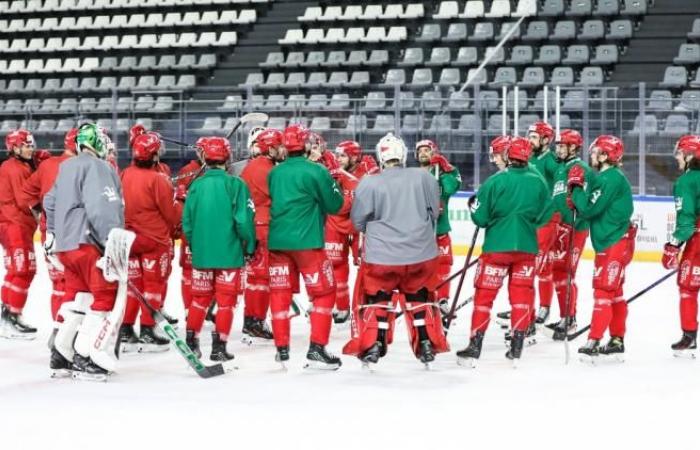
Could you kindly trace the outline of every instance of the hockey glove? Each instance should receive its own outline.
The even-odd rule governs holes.
[[[662,259],[662,264],[665,269],[673,270],[678,268],[679,266],[680,253],[681,251],[680,245],[675,245],[671,242],[667,242],[664,247]]]
[[[55,237],[54,233],[46,231],[45,240],[43,246],[45,252],[46,258],[51,266],[59,271],[63,271],[64,267],[55,254]]]
[[[375,160],[372,156],[368,155],[364,155],[360,162],[366,174],[375,174],[379,172],[379,168]]]
[[[578,187],[583,188],[585,181],[585,172],[581,165],[573,165],[569,171],[568,176],[567,184],[570,192],[573,188]]]
[[[438,165],[441,171],[446,173],[453,172],[454,168],[443,155],[437,154],[430,159],[430,165]]]
[[[36,150],[33,154],[32,156],[34,168],[38,168],[40,164],[44,161],[48,159],[52,156],[50,152],[46,150],[42,149],[40,150]]]
[[[329,151],[324,151],[321,156],[321,160],[322,164],[326,167],[333,178],[338,178],[341,174],[341,169],[339,164],[334,154]]]
[[[176,189],[175,192],[175,199],[176,201],[185,202],[187,195],[187,186],[183,184],[179,184]]]

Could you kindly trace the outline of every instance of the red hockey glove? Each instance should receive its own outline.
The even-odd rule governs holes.
[[[453,172],[454,168],[443,155],[437,154],[432,156],[430,161],[430,165],[438,165],[441,171],[446,173]]]
[[[187,189],[186,185],[182,184],[180,184],[176,187],[175,192],[175,200],[182,202],[185,202],[187,195]]]
[[[681,251],[680,246],[675,245],[669,242],[665,244],[662,259],[662,264],[665,269],[677,269],[679,266],[680,253]]]
[[[52,156],[50,152],[46,150],[42,149],[35,151],[32,156],[33,162],[35,168],[38,168],[40,164],[44,161],[48,159]]]
[[[339,164],[334,154],[329,151],[322,152],[321,159],[320,159],[322,163],[328,170],[333,178],[338,178],[341,174],[341,169]]]
[[[379,168],[375,160],[372,156],[368,155],[364,155],[361,160],[360,163],[364,169],[366,174],[375,174],[379,172]]]
[[[574,187],[583,187],[585,180],[585,172],[582,166],[578,165],[573,165],[569,171],[567,184],[570,192]]]

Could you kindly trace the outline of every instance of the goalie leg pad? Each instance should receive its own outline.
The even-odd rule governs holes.
[[[432,300],[426,287],[415,293],[409,293],[405,294],[405,305],[402,306],[405,312],[405,319],[408,332],[410,345],[415,355],[418,356],[419,346],[421,340],[429,339],[435,352],[440,353],[449,351],[449,347],[443,330],[441,314],[439,308]]]
[[[365,295],[363,299],[363,304],[358,307],[357,320],[356,326],[358,333],[357,337],[350,341],[343,349],[343,353],[356,356],[361,355],[384,337],[384,347],[390,344],[386,340],[393,322],[391,318],[393,307],[391,300],[392,298],[391,294],[381,291],[374,295]]]
[[[59,325],[58,329],[54,342],[54,346],[67,360],[72,360],[75,352],[74,343],[80,325],[87,311],[94,299],[92,295],[88,293],[77,293],[74,300],[63,303],[60,308],[58,315],[62,321]]]
[[[76,353],[84,357],[90,357],[94,363],[108,371],[114,371],[117,361],[113,358],[114,354],[110,356],[107,350],[108,346],[103,346],[99,344],[102,338],[106,339],[108,336],[103,336],[103,332],[109,313],[103,311],[87,310],[75,340],[74,346]]]

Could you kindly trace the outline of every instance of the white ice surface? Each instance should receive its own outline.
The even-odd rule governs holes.
[[[519,369],[512,369],[504,357],[503,332],[492,322],[478,369],[471,370],[456,366],[454,352],[466,345],[471,307],[463,308],[450,333],[451,353],[439,355],[432,372],[425,371],[408,350],[404,321],[397,323],[397,339],[374,373],[364,372],[355,358],[343,357],[343,367],[336,373],[309,373],[302,370],[309,328],[304,317],[293,319],[291,370],[282,373],[275,362],[273,346],[247,347],[240,343],[242,312],[238,309],[229,346],[241,370],[212,380],[200,380],[173,350],[159,355],[123,355],[117,374],[107,384],[49,379],[46,341],[51,328],[49,308],[50,283],[42,261],[25,312],[27,321],[40,327],[39,339],[31,342],[0,340],[0,449],[159,448],[216,449],[401,449],[410,448],[599,449],[657,448],[690,450],[700,448],[697,428],[700,397],[700,361],[673,358],[669,345],[680,337],[677,294],[673,278],[631,305],[629,314],[626,363],[591,366],[580,363],[575,353],[585,336],[571,343],[572,363],[564,365],[564,346],[542,337],[537,345],[526,348]],[[635,293],[665,273],[659,264],[635,263],[628,269],[627,295]],[[592,262],[583,261],[579,270],[580,301],[579,324],[590,322]],[[179,295],[179,268],[175,268],[165,309],[183,318]],[[329,349],[338,355],[349,334],[348,326],[334,329]],[[202,335],[204,356],[210,351],[207,328]],[[499,296],[493,314],[506,308],[505,297]],[[472,294],[470,270],[462,298]],[[460,267],[464,260],[458,257],[454,268]]]

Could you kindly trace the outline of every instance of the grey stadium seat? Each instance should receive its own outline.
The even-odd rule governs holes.
[[[517,80],[517,75],[515,67],[499,67],[496,72],[493,81],[489,85],[491,88],[505,86],[515,85]]]
[[[619,51],[617,46],[613,44],[604,44],[596,47],[595,52],[595,57],[590,60],[591,64],[602,65],[616,64],[619,60]]]
[[[369,58],[366,65],[373,67],[377,67],[388,64],[389,60],[389,54],[388,50],[382,49],[376,49],[371,51]]]
[[[695,40],[700,39],[700,18],[696,18],[693,23],[692,29],[688,34],[688,38],[691,39]]]
[[[647,104],[646,105],[646,109],[654,111],[667,111],[672,109],[673,100],[673,96],[670,90],[653,90],[649,95]]]
[[[453,23],[448,27],[446,35],[442,39],[443,42],[457,42],[461,41],[466,40],[468,35],[466,23]]]
[[[646,114],[643,119],[639,114],[635,119],[633,129],[628,133],[631,135],[637,135],[641,134],[642,130],[642,122],[644,125],[644,135],[653,135],[657,134],[658,128],[658,121],[656,115],[652,114]]]
[[[590,51],[588,45],[570,45],[567,50],[567,55],[562,61],[563,64],[572,65],[579,65],[588,64],[590,57]]]
[[[696,111],[700,110],[700,90],[687,90],[682,93],[680,101],[677,109],[681,110]]]
[[[267,56],[265,61],[259,64],[260,67],[269,68],[277,68],[285,60],[283,52],[270,52]]]
[[[555,41],[562,41],[571,40],[575,39],[577,29],[576,22],[569,20],[563,20],[556,23],[554,30],[552,34],[549,39]]]
[[[328,98],[326,94],[312,94],[309,98],[308,102],[306,104],[304,109],[311,110],[317,110],[324,109],[328,104]]]
[[[381,91],[375,91],[373,92],[368,92],[364,104],[364,109],[369,110],[380,110],[386,108],[386,94]]]
[[[489,22],[478,22],[475,27],[473,35],[469,36],[468,40],[478,42],[489,41],[493,39],[494,35],[494,31],[493,24]]]
[[[478,116],[474,114],[465,114],[460,117],[457,127],[456,133],[462,135],[472,135],[476,133],[481,130],[481,124],[480,120]]]
[[[434,115],[430,123],[428,130],[429,132],[438,133],[448,133],[452,130],[451,118],[449,114],[443,114],[439,113]]]
[[[686,68],[682,66],[671,66],[666,68],[663,81],[659,85],[663,87],[676,88],[685,87],[688,82],[688,73]]]
[[[510,31],[514,27],[515,27],[517,22],[504,22],[501,26],[498,36],[496,36],[496,40],[499,41],[505,37]],[[516,40],[521,37],[521,29],[519,25],[509,39]]]
[[[305,61],[300,64],[301,67],[308,68],[313,68],[321,66],[322,63],[325,62],[325,52],[321,51],[312,51],[308,53]]]
[[[470,94],[466,91],[461,92],[455,92],[451,93],[448,103],[447,108],[452,111],[467,110],[470,108]]]
[[[540,52],[538,58],[534,62],[534,64],[539,65],[558,65],[561,61],[561,47],[558,45],[544,45],[540,48]]]
[[[326,67],[339,67],[344,64],[347,60],[347,56],[345,51],[331,51],[328,56],[325,62],[320,65]]]
[[[522,38],[523,41],[540,41],[545,40],[549,38],[549,24],[545,21],[533,21],[529,22],[527,30],[525,34]]]
[[[527,110],[529,98],[528,97],[527,91],[523,89],[519,89],[518,96],[518,102],[519,110],[523,111]],[[514,104],[515,98],[515,93],[514,89],[509,89],[507,96],[507,103],[511,108]]]
[[[308,80],[304,83],[304,87],[311,88],[319,88],[327,83],[327,77],[325,72],[312,72],[309,76]]]
[[[437,111],[442,109],[443,101],[442,96],[439,92],[433,91],[428,91],[423,93],[420,100],[420,104],[422,109],[432,111]]]
[[[354,50],[349,53],[347,60],[343,63],[341,65],[345,67],[360,67],[367,64],[368,58],[367,51],[363,50]]]
[[[264,75],[261,73],[249,73],[246,78],[245,82],[239,84],[239,87],[255,87],[260,86],[264,84]]]
[[[633,28],[632,21],[624,19],[620,20],[615,20],[610,23],[610,31],[607,33],[606,38],[608,40],[624,40],[632,38]]]
[[[690,81],[689,85],[692,87],[700,87],[700,70],[697,70],[696,72],[695,79],[691,81]]]
[[[581,72],[580,81],[575,84],[582,86],[599,86],[603,84],[605,79],[605,75],[601,67],[589,66],[583,68]]]
[[[556,67],[552,72],[550,83],[555,86],[570,86],[574,84],[574,73],[573,68],[569,67]]]
[[[222,106],[217,107],[217,110],[222,112],[227,111],[234,111],[243,108],[244,104],[243,100],[241,95],[227,95]]]
[[[345,86],[349,83],[348,72],[332,72],[328,79],[328,86],[335,87],[341,87]]]
[[[402,60],[398,64],[399,67],[412,67],[418,65],[422,65],[424,61],[424,53],[422,48],[409,48],[405,50]]]
[[[441,72],[438,83],[438,85],[443,86],[452,86],[457,85],[461,83],[461,79],[460,70],[457,68],[444,68]]]
[[[521,86],[526,87],[538,87],[543,85],[545,81],[545,75],[543,67],[529,67],[524,70],[520,84]]]
[[[491,135],[498,135],[503,133],[503,114],[493,114],[488,117],[487,128],[487,133]],[[508,116],[506,121],[507,125],[507,130],[511,130],[511,120]]]
[[[647,13],[647,4],[648,0],[623,0],[624,5],[620,13],[622,15],[643,15]]]
[[[570,6],[566,12],[566,16],[574,16],[572,17],[581,16],[591,16],[593,0],[572,0]]]
[[[173,108],[173,98],[169,96],[157,96],[153,109],[153,111],[158,112],[162,112],[171,111]]]
[[[450,63],[450,65],[460,67],[477,65],[478,56],[478,52],[476,47],[460,47],[457,56],[455,60]]]
[[[535,114],[524,114],[519,117],[518,124],[518,129],[519,133],[523,133],[527,131],[530,126],[531,125],[540,120],[539,116]]]
[[[345,81],[345,86],[349,88],[359,88],[370,84],[370,75],[368,71],[353,71],[350,78],[346,83]]]
[[[280,67],[289,68],[295,68],[300,66],[304,62],[305,58],[305,52],[290,52],[287,56],[284,62],[279,64]]]
[[[425,65],[430,66],[441,66],[448,65],[451,60],[451,53],[449,47],[436,47],[432,49],[429,61],[425,62]]]
[[[392,114],[378,114],[372,127],[368,131],[373,134],[382,134],[386,133],[395,129],[395,116]]]
[[[428,68],[419,68],[414,71],[410,85],[413,87],[424,87],[432,85],[433,81],[432,70]]]
[[[265,103],[265,109],[272,110],[282,109],[285,105],[286,101],[286,97],[283,95],[276,94],[274,95],[269,95]]]
[[[545,0],[540,9],[539,16],[546,17],[555,17],[563,15],[565,10],[564,0]]]
[[[665,136],[678,136],[686,134],[690,131],[690,123],[688,117],[684,114],[670,114],[667,118],[663,129],[660,133],[660,135]]]
[[[353,114],[348,116],[348,119],[345,130],[350,132],[355,131],[359,132],[363,130],[367,129],[367,116],[363,115],[355,115]]]
[[[403,91],[399,93],[398,101],[399,103],[399,108],[403,110],[412,109],[416,108],[416,101],[414,92],[410,91]],[[396,97],[393,102],[391,107],[394,108],[397,100]]]
[[[402,133],[415,133],[423,129],[422,119],[422,115],[414,114],[406,114],[404,116],[402,125],[401,129]]]
[[[579,40],[596,40],[603,39],[605,35],[605,23],[601,20],[589,20],[583,23],[581,32],[578,37]]]
[[[681,44],[678,52],[678,56],[674,58],[674,64],[679,65],[691,65],[700,63],[700,44]]]
[[[303,109],[306,105],[306,94],[293,94],[288,96],[285,103],[282,108],[285,110],[294,111],[299,109]]]
[[[427,24],[422,27],[421,33],[416,39],[417,42],[434,42],[440,40],[442,33],[440,24]]]
[[[488,90],[483,90],[479,92],[479,97],[480,109],[485,110],[498,110],[500,103],[500,93],[496,91]]]
[[[401,85],[406,83],[406,72],[402,69],[390,69],[386,74],[383,84],[386,85],[397,85],[397,84]]]
[[[349,94],[345,93],[339,93],[337,94],[333,94],[330,100],[328,105],[328,109],[342,110],[350,108]]]
[[[314,116],[310,124],[310,129],[316,131],[327,131],[331,129],[330,118],[324,116],[320,117],[318,116]]]
[[[503,47],[497,49],[494,47],[487,47],[485,53],[485,57],[488,57],[492,55],[491,59],[489,60],[488,65],[500,65],[504,63],[505,59],[505,51]]]
[[[568,90],[564,95],[562,101],[561,109],[569,111],[582,111],[584,107],[585,97],[585,92],[581,90]]]
[[[306,84],[306,72],[290,72],[283,84],[281,82],[279,87],[286,89],[292,89],[301,87]]]
[[[510,57],[507,61],[507,64],[511,66],[526,65],[532,64],[533,60],[533,50],[531,46],[525,45],[515,45],[512,50]]]
[[[620,10],[619,0],[598,0],[594,12],[595,16],[615,16],[619,14]]]

